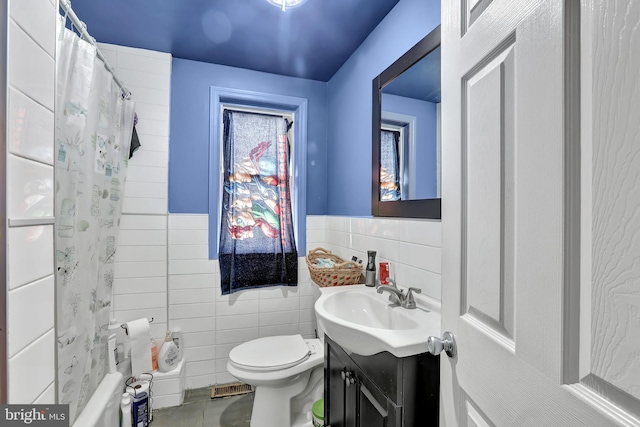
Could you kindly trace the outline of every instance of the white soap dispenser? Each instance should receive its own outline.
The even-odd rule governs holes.
[[[166,334],[165,342],[163,344],[158,355],[158,367],[160,372],[168,372],[172,370],[177,367],[179,360],[179,351],[172,338],[172,332],[168,330]]]

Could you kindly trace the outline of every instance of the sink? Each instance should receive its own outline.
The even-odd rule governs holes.
[[[427,352],[427,338],[432,335],[440,336],[440,312],[427,309],[421,302],[422,298],[415,298],[419,307],[410,310],[390,303],[388,293],[378,294],[374,288],[358,285],[320,288],[321,295],[314,305],[319,325],[328,336],[346,350],[363,356],[367,356],[387,351],[399,358]]]

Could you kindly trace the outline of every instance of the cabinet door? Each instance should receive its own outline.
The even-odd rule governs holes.
[[[358,381],[357,424],[358,427],[401,427],[402,408],[397,406],[390,400],[362,373],[358,373]]]
[[[355,376],[351,370],[351,361],[349,357],[339,346],[332,344],[328,338],[325,338],[325,424],[334,427],[356,427],[356,393]],[[354,378],[354,384],[348,384],[344,379],[348,376]]]

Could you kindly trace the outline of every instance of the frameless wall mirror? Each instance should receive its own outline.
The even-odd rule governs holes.
[[[429,34],[373,80],[372,161],[372,212],[373,216],[441,219],[440,189],[440,104],[441,100],[440,79],[441,70],[440,59],[440,27],[438,26]]]

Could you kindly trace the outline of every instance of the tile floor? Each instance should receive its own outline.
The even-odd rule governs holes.
[[[253,403],[254,393],[221,398],[211,399],[211,387],[201,388],[202,389],[187,390],[182,406],[154,410],[151,427],[249,427]]]

